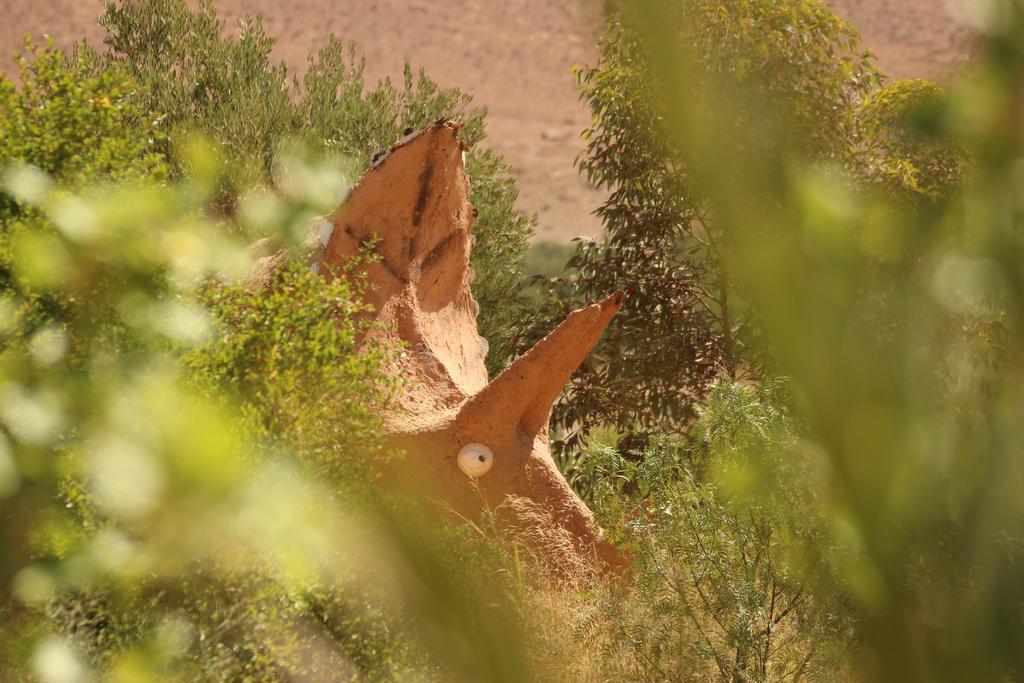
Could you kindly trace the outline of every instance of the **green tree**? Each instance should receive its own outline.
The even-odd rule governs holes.
[[[949,97],[944,89],[930,82],[917,80],[905,80],[892,82],[874,90],[860,103],[856,112],[860,141],[858,168],[860,178],[897,198],[911,203],[926,204],[941,203],[958,194],[967,170],[967,157],[962,145],[944,129],[941,118]]]
[[[582,95],[594,117],[579,166],[590,181],[611,191],[599,213],[605,230],[600,241],[581,243],[569,264],[569,280],[554,288],[554,299],[591,300],[620,288],[629,294],[625,308],[564,399],[554,418],[572,446],[594,426],[607,425],[627,434],[679,430],[687,424],[705,391],[721,372],[730,377],[757,376],[766,362],[755,313],[736,285],[720,219],[712,209],[716,188],[700,183],[687,159],[690,148],[707,144],[680,135],[680,119],[706,109],[698,106],[712,84],[720,90],[715,99],[716,135],[743,142],[754,150],[773,145],[799,150],[801,164],[827,164],[839,182],[886,186],[892,193],[935,198],[951,191],[960,180],[961,158],[947,142],[915,134],[915,113],[934,107],[942,92],[926,83],[898,84],[880,89],[883,77],[861,46],[857,32],[822,3],[799,0],[738,2],[665,0],[659,4],[662,19],[674,40],[652,47],[635,6],[613,10],[598,65],[577,72]],[[658,59],[685,51],[691,58],[688,64],[693,85],[685,109],[675,110],[664,99],[665,79],[652,66]],[[760,169],[740,166],[727,169],[738,187],[745,186]],[[736,105],[748,96],[759,101],[756,111]]]

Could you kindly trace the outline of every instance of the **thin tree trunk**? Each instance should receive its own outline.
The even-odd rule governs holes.
[[[730,307],[729,292],[731,285],[728,269],[723,257],[720,253],[718,258],[719,274],[719,304],[723,337],[725,367],[730,379],[735,380],[737,376],[737,362],[735,344],[735,339],[733,334]]]

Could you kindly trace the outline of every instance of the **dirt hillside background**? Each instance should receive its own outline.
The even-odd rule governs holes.
[[[488,144],[503,153],[516,170],[521,191],[520,208],[539,217],[537,239],[564,241],[578,235],[597,235],[600,226],[591,213],[600,203],[602,195],[579,179],[572,163],[582,148],[578,133],[589,123],[588,112],[578,100],[571,69],[576,64],[593,63],[598,53],[594,41],[601,25],[600,4],[591,0],[461,0],[454,2],[419,0],[287,0],[214,0],[230,29],[243,13],[263,14],[266,31],[278,40],[274,55],[296,69],[304,65],[307,54],[325,44],[330,33],[356,42],[366,54],[370,75],[399,77],[406,58],[443,85],[456,85],[470,92],[490,110]],[[944,78],[964,55],[970,32],[958,19],[951,0],[835,0],[836,9],[861,29],[866,45],[878,56],[883,68],[894,76]],[[103,36],[95,21],[103,0],[3,0],[0,25],[0,69],[11,74],[22,35],[49,35],[63,47],[84,36],[97,45]]]

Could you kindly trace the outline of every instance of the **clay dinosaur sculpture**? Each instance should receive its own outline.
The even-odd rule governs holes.
[[[367,295],[383,325],[371,335],[396,350],[397,361],[387,370],[412,380],[397,409],[384,417],[391,442],[408,454],[398,463],[404,478],[432,488],[432,493],[463,515],[477,516],[485,505],[495,507],[509,496],[523,496],[548,509],[553,519],[570,534],[577,551],[613,563],[616,557],[586,505],[576,496],[551,459],[548,430],[552,404],[623,303],[621,291],[602,301],[574,312],[552,332],[489,383],[484,361],[488,346],[477,330],[478,307],[470,291],[473,208],[469,202],[469,181],[464,168],[465,152],[458,125],[443,121],[405,138],[387,153],[379,155],[343,205],[324,223],[313,267],[326,276],[371,242],[380,259],[366,266],[373,287]]]

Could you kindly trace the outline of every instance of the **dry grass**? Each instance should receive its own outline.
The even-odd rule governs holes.
[[[515,550],[517,558],[532,567],[534,572],[545,574],[549,581],[569,589],[581,589],[598,584],[602,578],[597,556],[580,548],[577,537],[560,525],[554,518],[548,508],[528,498],[520,496],[510,496],[493,511],[497,527],[505,542]]]

